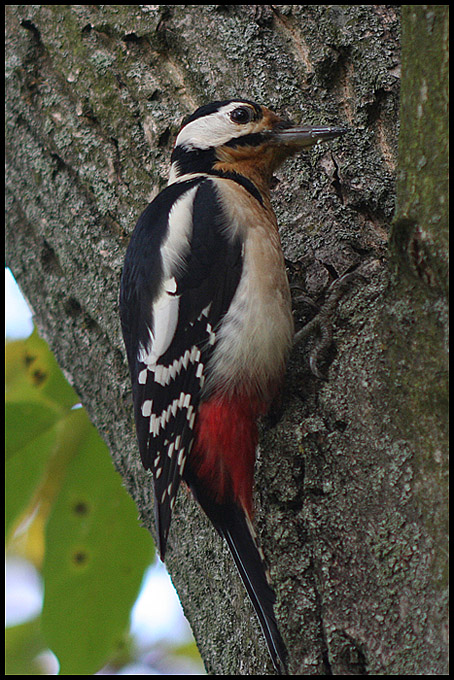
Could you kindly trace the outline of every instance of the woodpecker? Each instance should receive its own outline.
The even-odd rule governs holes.
[[[225,539],[259,619],[276,672],[286,674],[286,651],[274,614],[275,596],[253,528],[253,472],[258,438],[257,419],[266,413],[281,385],[294,333],[289,286],[275,217],[270,201],[270,181],[275,170],[289,156],[321,141],[334,139],[346,131],[338,127],[295,126],[267,108],[249,100],[235,99],[203,105],[183,122],[172,152],[169,183],[140,216],[127,249],[121,283],[120,314],[131,377],[137,437],[142,463],[153,475],[157,537],[161,560],[165,558],[171,516],[180,483],[183,479],[220,535]]]

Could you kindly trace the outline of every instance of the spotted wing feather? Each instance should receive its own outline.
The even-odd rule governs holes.
[[[137,433],[141,457],[145,468],[152,470],[154,478],[155,504],[160,554],[164,556],[173,505],[193,441],[196,418],[202,390],[207,376],[207,365],[216,342],[216,331],[234,296],[242,271],[241,243],[226,232],[224,214],[212,181],[203,178],[168,186],[150,205],[139,220],[128,250],[134,254],[126,258],[122,281],[121,316],[133,384],[133,395]],[[173,241],[169,229],[181,231],[173,240],[181,249],[180,254],[165,246]],[[153,267],[161,272],[160,285],[153,288],[150,282]],[[140,259],[142,266],[137,266],[138,250],[145,245],[146,253]],[[183,228],[181,222],[187,219],[188,211],[190,216],[190,229]],[[182,208],[171,213],[171,206],[186,200],[187,204],[179,203]]]

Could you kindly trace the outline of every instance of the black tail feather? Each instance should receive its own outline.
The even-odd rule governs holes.
[[[271,658],[277,674],[284,675],[288,674],[286,663],[287,651],[277,626],[274,610],[276,596],[268,580],[266,567],[263,557],[255,539],[255,534],[251,524],[242,508],[235,503],[217,504],[205,498],[198,492],[197,499],[217,530],[226,540],[240,575],[257,615],[266,641]]]
[[[274,611],[276,596],[267,579],[266,568],[252,532],[243,511],[237,505],[233,518],[231,509],[225,526],[218,527],[219,531],[225,538],[247,592],[257,614],[269,651],[275,669],[278,674],[287,674],[286,660],[287,656],[287,651],[277,626]]]

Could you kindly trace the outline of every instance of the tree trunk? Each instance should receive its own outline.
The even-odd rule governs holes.
[[[279,173],[274,198],[290,279],[295,288],[295,318],[299,327],[309,320],[332,278],[356,266],[361,273],[339,303],[334,329],[334,341],[324,366],[328,380],[319,380],[308,370],[313,338],[292,352],[280,420],[263,422],[256,476],[257,525],[278,596],[277,616],[290,653],[290,672],[299,675],[426,675],[447,674],[445,630],[446,542],[446,287],[447,193],[446,178],[447,6],[404,6],[400,155],[397,151],[400,62],[399,5],[215,5],[89,6],[7,6],[7,261],[35,313],[35,320],[106,442],[145,525],[154,531],[150,479],[140,465],[133,426],[129,379],[118,319],[118,289],[125,248],[139,213],[166,182],[172,143],[182,117],[204,102],[240,96],[261,102],[299,122],[347,125],[350,134],[289,161]],[[181,489],[171,529],[167,564],[210,674],[273,674],[257,623],[227,551],[189,494]],[[391,229],[395,206],[395,170],[399,168],[398,209]]]

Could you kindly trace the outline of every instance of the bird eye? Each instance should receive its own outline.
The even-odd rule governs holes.
[[[251,108],[246,106],[242,106],[235,109],[230,113],[230,117],[233,122],[239,124],[244,124],[250,122],[253,116],[253,112]]]

